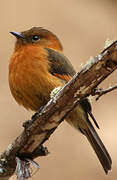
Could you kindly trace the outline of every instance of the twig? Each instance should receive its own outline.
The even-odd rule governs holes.
[[[0,159],[0,180],[6,179],[8,180],[13,174],[16,168],[17,162],[16,164],[16,159],[17,155],[21,159],[25,157],[26,158],[32,159],[43,154],[39,152],[40,150],[39,146],[40,147],[45,141],[49,139],[50,135],[51,135],[66,116],[75,106],[81,99],[86,97],[89,96],[98,85],[114,71],[117,69],[117,41],[111,45],[111,46],[106,49],[100,54],[87,63],[80,72],[75,75],[71,81],[67,83],[63,89],[52,99],[48,102],[48,104],[39,112],[35,118],[34,122],[29,123],[21,134],[17,137],[13,143],[9,145],[7,149],[1,154]]]
[[[117,85],[115,85],[115,86],[107,88],[108,89],[100,88],[98,89],[97,87],[94,91],[94,94],[92,94],[93,96],[98,95],[96,98],[96,101],[100,99],[100,97],[116,89],[117,89]]]

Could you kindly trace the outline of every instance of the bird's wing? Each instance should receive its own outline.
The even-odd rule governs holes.
[[[68,59],[61,53],[55,50],[48,48],[44,48],[48,51],[49,67],[49,72],[55,76],[61,79],[66,81],[67,82],[71,79],[76,72],[75,71],[72,65]]]
[[[66,56],[65,56],[60,52],[57,51],[50,48],[44,48],[48,51],[49,67],[49,72],[55,76],[67,82],[73,77],[74,74],[75,76],[76,70],[75,72],[74,68]],[[97,128],[99,128],[99,126],[94,117],[91,111],[92,111],[90,103],[86,97],[85,99],[83,99],[80,103],[87,114],[89,114]]]

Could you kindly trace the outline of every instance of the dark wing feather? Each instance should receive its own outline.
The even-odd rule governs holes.
[[[49,48],[45,48],[48,52],[48,58],[50,62],[49,66],[50,64],[50,67],[49,72],[54,75],[54,74],[65,75],[71,76],[71,77],[76,73],[72,65],[68,59],[61,53],[55,50]]]
[[[75,72],[74,68],[70,62],[67,58],[66,56],[65,56],[61,53],[57,51],[50,48],[44,48],[47,50],[48,54],[48,58],[50,62],[49,67],[49,72],[55,76],[60,78],[61,79],[66,81],[67,82],[74,76],[76,72]],[[80,103],[87,114],[89,114],[97,128],[99,128],[99,126],[94,117],[91,111],[91,107],[90,103],[86,97],[85,99],[83,99]]]

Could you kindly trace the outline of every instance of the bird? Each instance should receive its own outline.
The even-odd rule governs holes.
[[[66,56],[64,55],[63,51],[63,47],[58,37],[52,32],[42,27],[33,27],[25,31],[21,32],[10,31],[10,33],[16,37],[15,47],[10,59],[9,66],[9,84],[11,93],[19,105],[21,105],[28,110],[37,111],[42,107],[47,104],[50,99],[50,95],[53,90],[54,89],[60,86],[63,87],[68,81],[72,79],[76,72],[73,66]],[[95,119],[92,113],[92,109],[89,100],[86,98],[81,101],[75,109],[66,117],[66,121],[83,135],[87,138],[98,158],[106,174],[111,170],[112,162],[111,158],[102,141],[96,131],[93,124],[91,122],[90,117],[92,118],[97,128],[99,128],[98,124]]]

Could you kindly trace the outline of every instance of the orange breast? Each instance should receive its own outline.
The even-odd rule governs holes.
[[[47,52],[46,52],[40,47],[26,45],[28,46],[23,46],[23,47],[14,52],[11,58],[9,66],[9,83],[12,95],[18,103],[24,106],[25,108],[30,109],[36,111],[43,105],[45,105],[48,101],[49,100],[51,91],[56,87],[62,85],[62,82],[56,77],[52,75],[48,72],[48,67]]]

